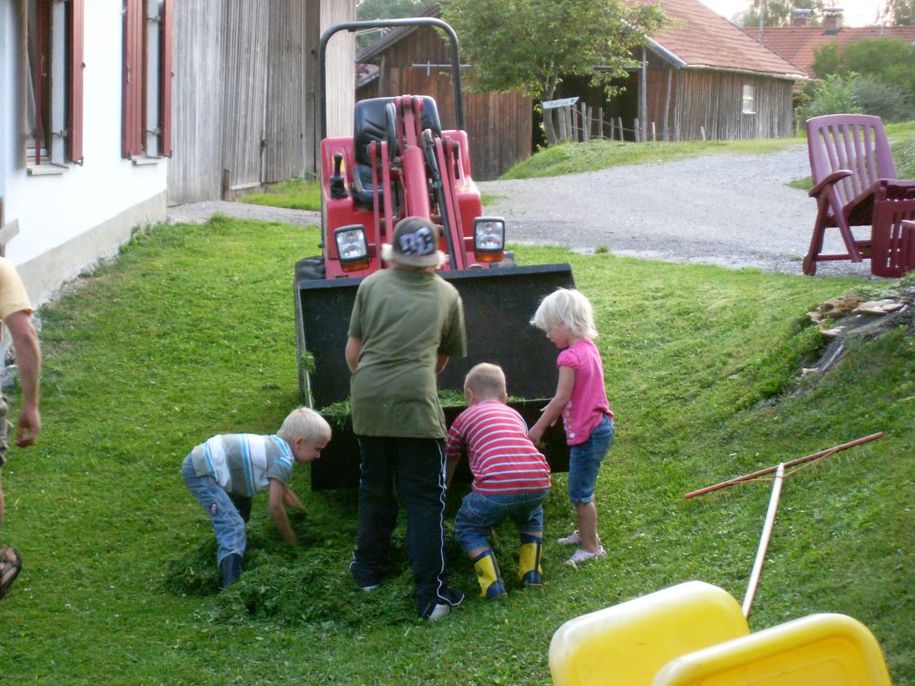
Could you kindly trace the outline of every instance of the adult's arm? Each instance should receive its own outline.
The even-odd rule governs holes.
[[[34,444],[41,429],[41,421],[39,409],[39,383],[41,367],[41,354],[37,335],[28,312],[18,311],[8,315],[4,321],[10,332],[15,350],[22,391],[22,404],[18,419],[17,444],[23,447]]]
[[[355,372],[361,352],[362,343],[362,339],[360,338],[350,336],[347,341],[345,351],[345,357],[350,373]]]

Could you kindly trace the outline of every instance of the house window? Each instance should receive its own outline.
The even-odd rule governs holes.
[[[69,161],[81,164],[83,160],[82,142],[83,96],[83,0],[64,2],[57,0],[22,0],[24,34],[23,53],[25,92],[26,163],[33,172],[44,165],[64,165]]]
[[[756,114],[755,99],[755,86],[748,84],[744,84],[742,88],[742,114]]]
[[[154,158],[171,155],[172,29],[172,0],[124,0],[122,139],[122,155],[131,159]]]

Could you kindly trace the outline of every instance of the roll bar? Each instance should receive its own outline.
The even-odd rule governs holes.
[[[319,115],[321,140],[326,138],[326,65],[325,57],[327,44],[332,36],[339,31],[355,32],[362,29],[396,27],[425,26],[436,27],[446,32],[450,41],[452,70],[455,95],[455,109],[457,128],[464,129],[464,124],[461,81],[459,51],[457,35],[450,25],[439,19],[427,17],[418,18],[386,19],[359,21],[337,24],[330,27],[321,35],[318,62],[320,90]]]

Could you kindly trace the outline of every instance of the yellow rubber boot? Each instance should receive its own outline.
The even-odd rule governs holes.
[[[519,557],[519,567],[518,578],[525,586],[539,586],[542,582],[541,551],[542,547],[542,538],[529,535],[523,533]]]
[[[489,600],[504,596],[506,592],[503,581],[500,576],[498,565],[492,549],[488,549],[475,558],[473,562],[478,582],[481,588],[481,596]]]

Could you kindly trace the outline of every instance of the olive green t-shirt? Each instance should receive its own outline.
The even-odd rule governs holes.
[[[362,341],[357,367],[351,378],[352,418],[354,431],[357,435],[425,438],[444,438],[446,434],[444,415],[438,399],[435,368],[438,354],[456,357],[466,356],[466,339],[462,303],[456,288],[436,274],[419,270],[391,268],[377,272],[363,280],[358,289],[350,320],[349,335]]]

